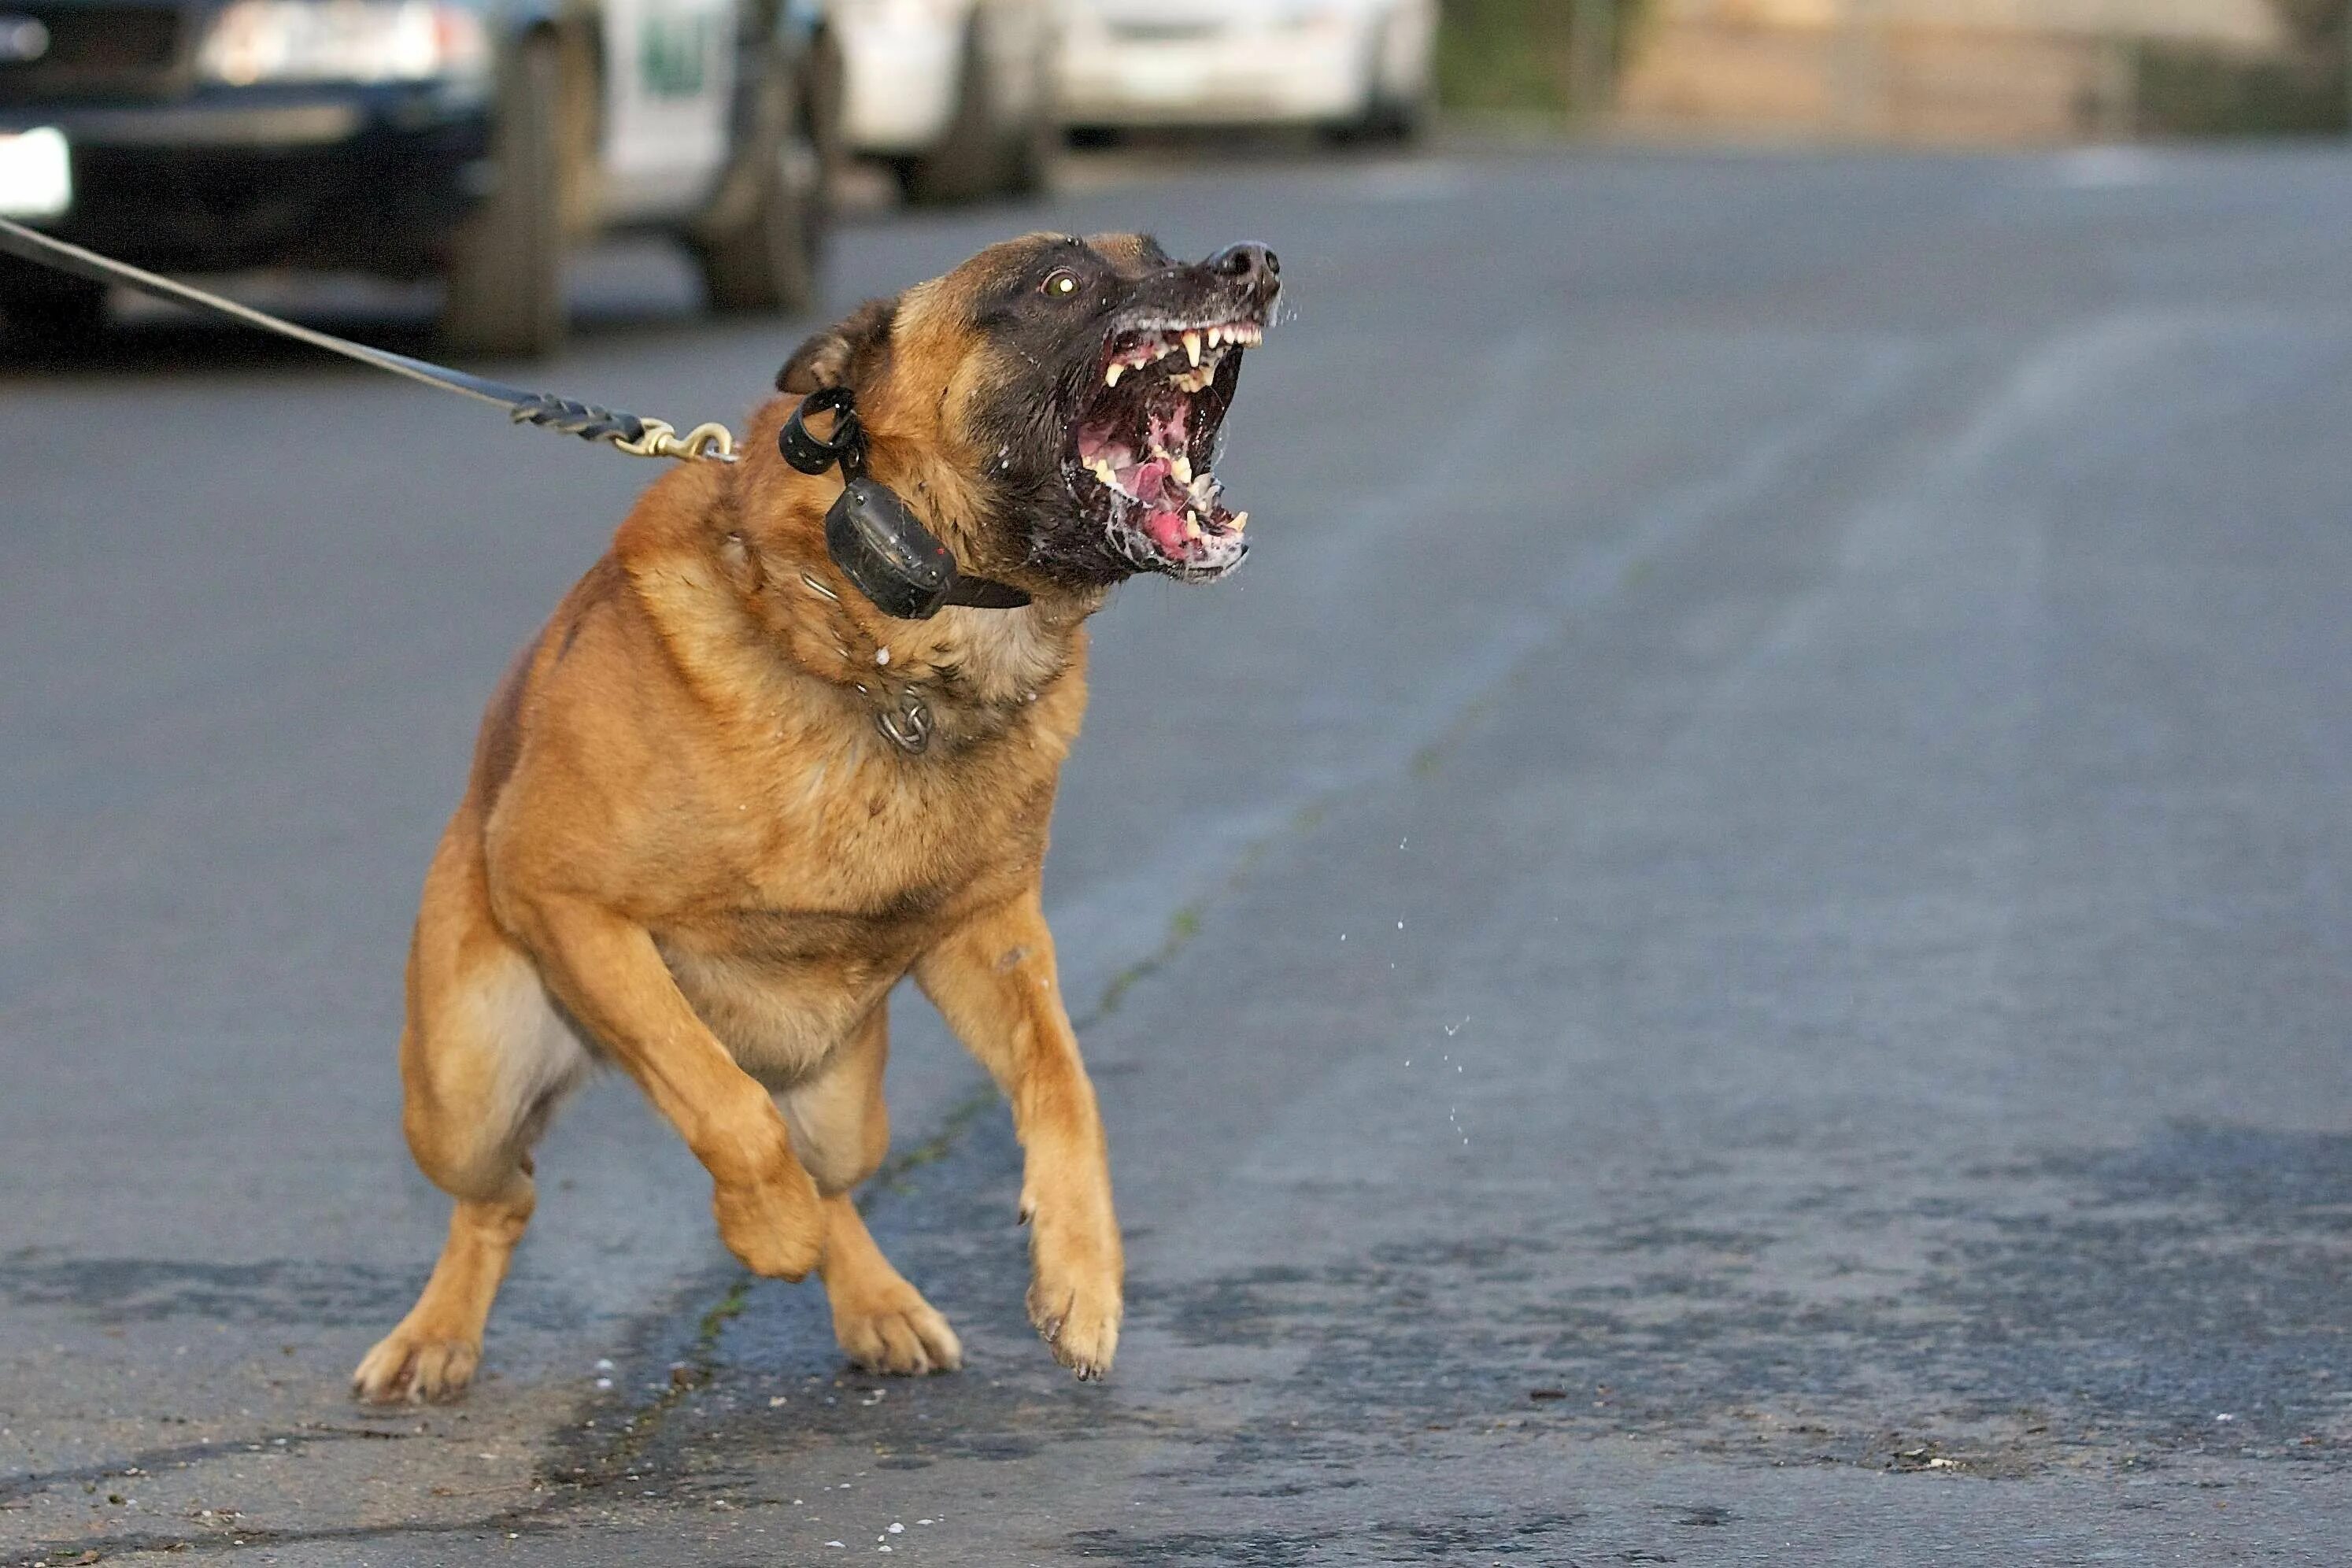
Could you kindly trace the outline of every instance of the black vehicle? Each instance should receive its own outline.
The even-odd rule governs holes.
[[[643,229],[675,234],[696,256],[716,310],[796,311],[813,303],[838,141],[840,57],[815,0],[0,0],[0,214],[158,271],[201,272],[284,266],[447,280],[441,334],[454,352],[534,354],[556,346],[565,331],[562,263],[567,247],[594,233]],[[11,333],[64,343],[102,325],[104,291],[84,281],[0,257],[0,314]]]

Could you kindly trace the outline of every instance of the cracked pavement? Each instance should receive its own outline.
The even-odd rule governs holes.
[[[1016,228],[1153,226],[1181,253],[1258,237],[1281,249],[1297,313],[1249,363],[1222,473],[1258,521],[1250,567],[1222,589],[1133,584],[1097,622],[1094,710],[1066,780],[1047,888],[1068,992],[1103,1098],[1131,1268],[1128,1331],[1108,1384],[1073,1383],[1025,1328],[1017,1158],[1003,1110],[916,997],[894,1012],[894,1163],[865,1198],[878,1241],[962,1333],[967,1371],[908,1384],[845,1371],[815,1287],[746,1281],[710,1233],[706,1178],[624,1085],[589,1092],[541,1146],[542,1206],[492,1321],[484,1380],[460,1406],[373,1415],[343,1401],[349,1367],[414,1296],[447,1212],[400,1149],[393,1038],[413,894],[497,668],[610,531],[645,473],[381,381],[194,328],[124,333],[96,370],[0,372],[0,1563],[184,1555],[294,1564],[902,1562],[954,1564],[2341,1563],[2352,1532],[2352,1060],[2343,1038],[2352,932],[2352,160],[2314,149],[1921,158],[1487,152],[1103,179],[1046,207],[872,223],[842,237],[835,304],[913,280]],[[675,265],[625,250],[584,269],[594,326],[537,382],[677,418],[747,402],[799,336],[692,321]]]

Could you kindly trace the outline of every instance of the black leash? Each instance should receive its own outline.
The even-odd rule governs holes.
[[[425,384],[504,407],[512,420],[604,443],[630,456],[733,462],[735,458],[733,436],[721,423],[704,423],[681,435],[667,422],[513,387],[392,352],[363,345],[308,328],[142,269],[0,217],[0,251],[100,283],[120,284],[164,300],[287,337]]]
[[[1028,593],[1013,585],[961,573],[951,551],[921,523],[896,493],[865,475],[866,443],[849,389],[841,386],[812,395],[789,416],[778,437],[782,454],[795,469],[815,476],[838,464],[846,483],[825,520],[828,552],[856,587],[887,615],[902,619],[928,618],[948,605],[1011,609],[1031,603]],[[310,329],[0,218],[0,251],[104,284],[117,284],[302,342],[437,389],[453,392],[507,409],[509,419],[604,443],[627,455],[732,463],[738,459],[732,436],[721,423],[704,423],[681,435],[667,422],[521,389]],[[821,437],[807,430],[803,416],[828,412],[835,417],[832,436]]]

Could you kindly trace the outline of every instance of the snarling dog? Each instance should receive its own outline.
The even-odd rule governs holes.
[[[885,1158],[886,996],[909,973],[1008,1097],[1025,1158],[1019,1212],[1031,1226],[1030,1318],[1060,1362],[1088,1379],[1110,1368],[1122,1317],[1123,1261],[1097,1107],[1059,991],[1039,884],[1057,776],[1086,706],[1086,624],[1114,584],[1141,571],[1210,581],[1243,560],[1246,515],[1227,510],[1211,467],[1244,353],[1269,323],[1280,288],[1275,256],[1254,244],[1178,264],[1147,237],[1031,237],[992,247],[942,278],[865,306],[792,355],[738,465],[685,464],[654,485],[499,685],[482,724],[467,791],[431,861],[406,969],[404,1131],[419,1167],[457,1200],[446,1245],[417,1304],[356,1370],[355,1393],[373,1402],[448,1399],[470,1381],[493,1299],[535,1204],[530,1151],[563,1096],[601,1062],[625,1068],[709,1171],[719,1235],[747,1268],[789,1280],[821,1274],[843,1351],[868,1370],[913,1374],[960,1364],[957,1335],[878,1251],[849,1194]],[[855,403],[866,475],[907,506],[996,601],[950,605],[925,620],[885,616],[828,549],[825,522],[845,484],[784,462],[778,440],[802,402]]]

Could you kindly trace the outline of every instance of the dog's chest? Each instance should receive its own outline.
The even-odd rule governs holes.
[[[773,791],[713,812],[714,873],[703,897],[673,912],[656,933],[673,976],[700,1016],[753,1074],[783,1083],[814,1069],[928,948],[967,914],[1012,896],[1033,880],[1043,855],[1054,770],[1006,765],[1034,748],[969,760],[840,754],[781,776]]]

